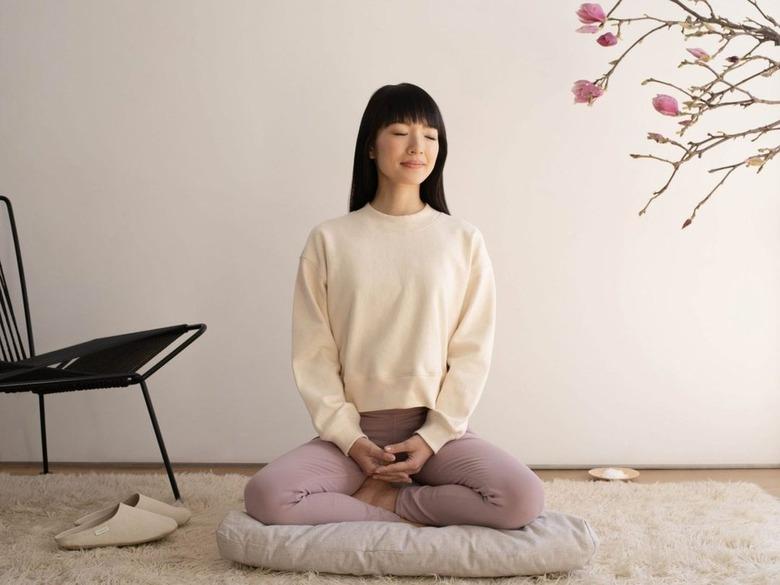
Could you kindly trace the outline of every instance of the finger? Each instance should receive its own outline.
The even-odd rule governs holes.
[[[381,449],[377,447],[376,449],[372,451],[372,456],[374,456],[377,460],[382,461],[395,461],[395,456],[393,453],[385,452]]]
[[[405,441],[400,443],[394,444],[389,444],[384,447],[385,452],[389,452],[394,453],[394,452],[403,451],[406,445]]]
[[[407,476],[392,475],[376,474],[371,477],[378,480],[385,481],[391,483],[412,483],[412,479]]]
[[[407,472],[401,471],[387,471],[386,469],[387,465],[383,466],[378,466],[374,467],[371,471],[370,476],[391,477],[399,477],[408,476]]]
[[[389,473],[395,473],[399,472],[406,473],[412,469],[412,465],[406,460],[404,461],[385,465],[381,466],[381,472],[386,474]]]
[[[380,472],[384,472],[390,463],[386,461],[375,461],[372,463],[374,463],[371,467],[371,472],[373,473]]]
[[[408,477],[408,474],[403,472],[387,472],[381,467],[377,467],[372,470],[368,475],[372,477],[380,477],[384,478],[391,477]]]
[[[371,475],[371,477],[375,477],[384,479],[391,478],[409,478],[411,474],[403,472],[396,472],[392,473],[386,472],[381,469],[375,469]]]
[[[384,469],[389,465],[393,464],[393,462],[391,461],[373,459],[372,462],[374,465],[374,467]],[[396,463],[398,463],[397,460]]]
[[[375,473],[370,476],[377,479],[390,480],[403,480],[412,479],[406,474],[389,474]]]

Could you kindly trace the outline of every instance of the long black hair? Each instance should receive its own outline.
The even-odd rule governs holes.
[[[382,86],[373,93],[364,111],[357,136],[353,167],[353,173],[349,205],[349,212],[360,209],[375,197],[378,184],[378,172],[375,159],[369,158],[369,147],[374,145],[377,135],[381,129],[393,123],[420,123],[438,129],[439,149],[433,170],[420,185],[420,196],[421,200],[440,212],[449,214],[443,187],[443,169],[447,154],[447,145],[446,132],[441,112],[432,97],[422,88],[410,83],[400,83]]]

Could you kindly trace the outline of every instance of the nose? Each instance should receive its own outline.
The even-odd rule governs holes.
[[[412,138],[410,149],[410,152],[422,152],[421,144],[423,144],[425,139],[426,138],[422,137],[415,133]]]

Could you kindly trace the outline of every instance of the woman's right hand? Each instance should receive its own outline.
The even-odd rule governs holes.
[[[388,453],[372,441],[366,437],[360,437],[353,445],[350,449],[348,454],[360,467],[366,475],[370,477],[377,470],[381,470],[381,467],[395,461],[395,457],[392,453]],[[411,478],[405,472],[399,472],[391,476],[392,483],[412,483]]]

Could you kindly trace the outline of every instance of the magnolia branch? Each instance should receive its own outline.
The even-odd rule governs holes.
[[[780,47],[780,27],[777,20],[760,7],[757,0],[746,0],[747,4],[759,14],[762,21],[747,17],[740,23],[716,14],[708,0],[693,0],[694,4],[703,3],[710,13],[706,15],[678,0],[667,0],[684,11],[684,20],[661,19],[645,14],[641,17],[619,18],[612,16],[623,0],[618,0],[606,15],[598,3],[583,3],[576,13],[583,25],[576,32],[593,33],[602,31],[607,24],[615,25],[616,33],[604,32],[596,40],[603,47],[615,46],[622,37],[622,27],[638,21],[651,21],[659,24],[641,35],[622,52],[618,58],[610,61],[608,71],[594,81],[578,80],[572,88],[576,103],[585,103],[589,106],[607,90],[610,78],[629,53],[650,36],[661,30],[678,26],[685,40],[695,37],[716,36],[720,45],[712,54],[699,47],[686,49],[696,60],[682,60],[678,67],[692,66],[704,69],[712,77],[708,82],[685,89],[672,83],[651,77],[643,81],[642,85],[654,83],[671,88],[685,97],[682,109],[674,95],[658,94],[652,100],[653,108],[662,115],[685,118],[677,123],[682,127],[675,133],[681,137],[710,111],[720,108],[737,106],[744,108],[759,105],[772,107],[780,105],[780,99],[759,95],[747,88],[747,84],[761,77],[768,78],[780,71],[780,64],[777,59],[756,52],[765,45]],[[706,152],[729,140],[752,137],[751,142],[780,129],[780,119],[755,128],[733,133],[707,133],[706,139],[684,143],[654,132],[648,133],[647,139],[682,150],[681,158],[674,160],[651,154],[629,154],[633,158],[646,158],[669,163],[673,169],[665,184],[653,194],[638,214],[643,216],[652,201],[666,191],[681,166],[695,157],[700,158]],[[770,148],[758,148],[740,161],[707,171],[711,173],[726,171],[721,179],[697,205],[681,227],[690,225],[698,210],[739,166],[757,167],[757,174],[780,150],[779,144]],[[743,55],[734,54],[725,58],[720,71],[713,66],[713,62],[724,53],[734,39],[745,35],[756,41]],[[762,69],[744,75],[745,66],[761,63]]]

